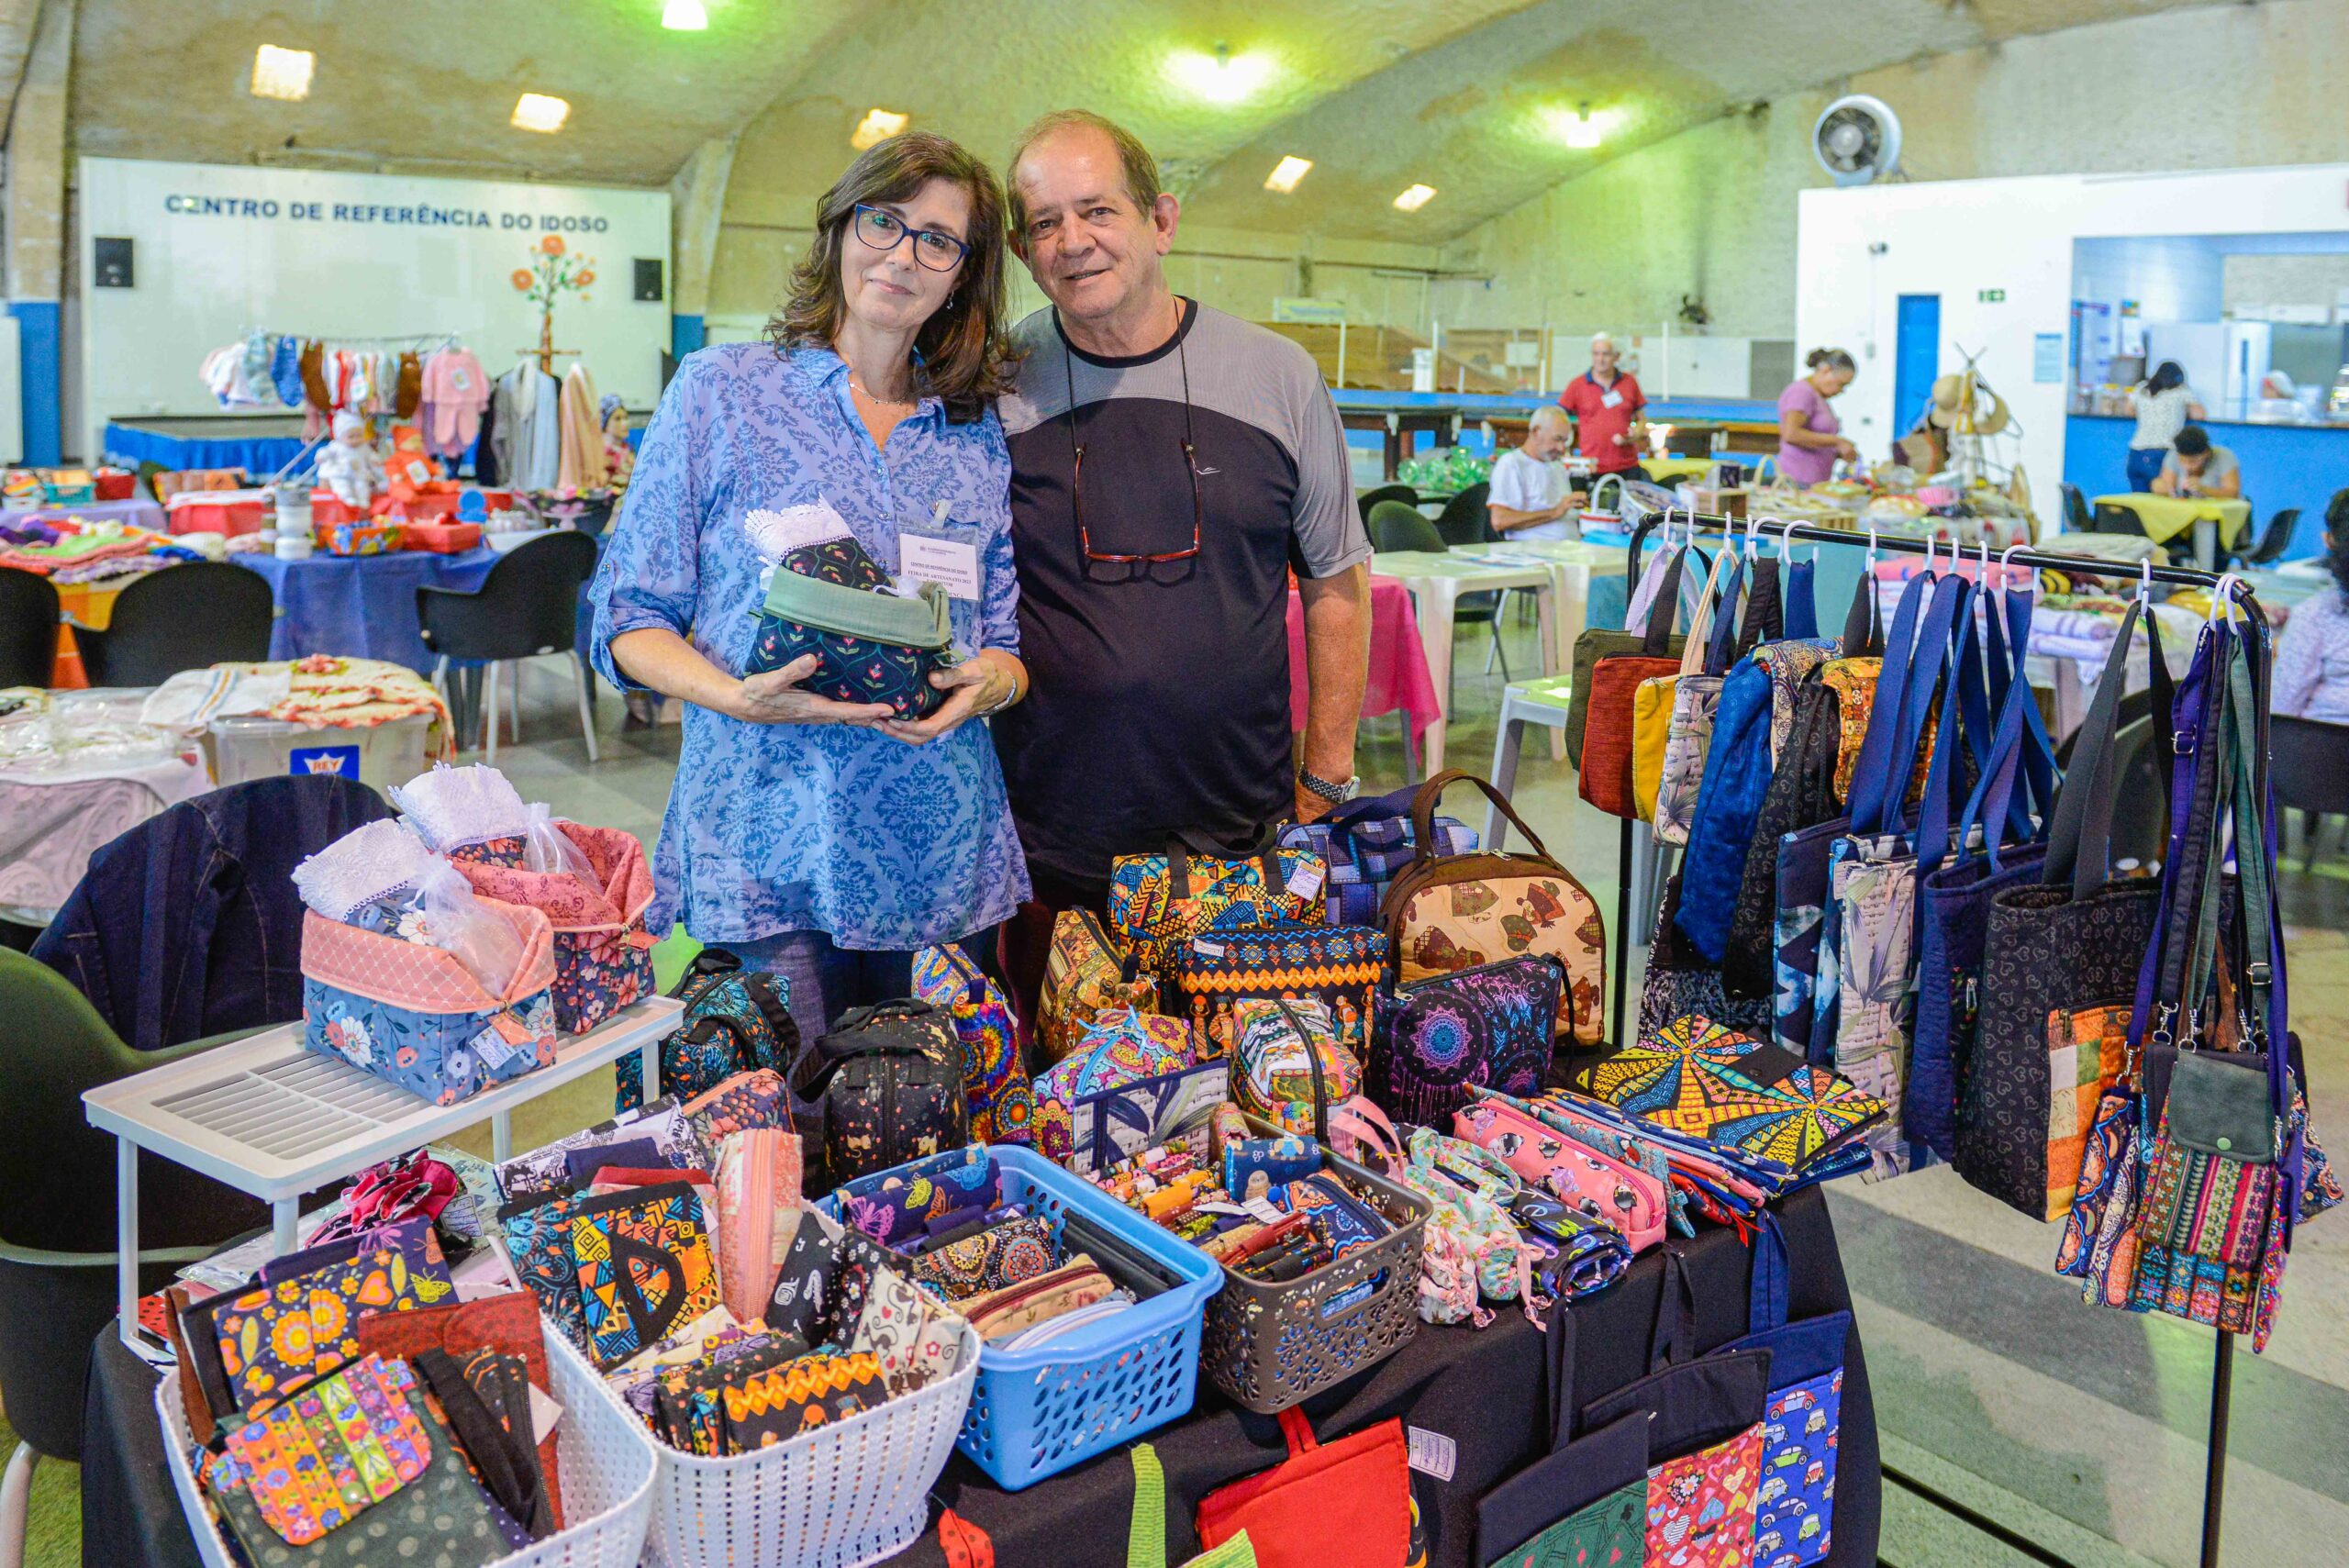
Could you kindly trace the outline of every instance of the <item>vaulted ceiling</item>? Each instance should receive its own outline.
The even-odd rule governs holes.
[[[663,31],[659,0],[79,0],[72,85],[72,146],[82,153],[227,162],[275,161],[643,185],[664,183],[702,141],[740,134],[733,195],[799,213],[849,158],[848,132],[868,106],[888,106],[1000,159],[1020,125],[1046,109],[1083,104],[1126,121],[1157,150],[1197,220],[1223,227],[1435,244],[1608,160],[1724,112],[1899,61],[2182,5],[2184,0],[707,0],[707,32]],[[314,50],[317,72],[306,102],[263,101],[245,91],[257,43]],[[569,99],[570,123],[551,137],[508,125],[516,95],[527,89]],[[0,0],[0,90],[11,89],[28,25],[29,0]],[[1598,150],[1566,148],[1556,117],[1587,104],[1604,128]],[[1295,195],[1265,192],[1264,175],[1292,152],[1316,164]],[[1389,205],[1412,182],[1435,185],[1440,195],[1415,216]]]

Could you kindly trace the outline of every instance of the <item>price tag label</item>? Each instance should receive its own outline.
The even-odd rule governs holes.
[[[1408,1462],[1409,1468],[1430,1475],[1439,1482],[1451,1482],[1456,1470],[1457,1448],[1455,1440],[1441,1433],[1414,1426],[1407,1428]]]

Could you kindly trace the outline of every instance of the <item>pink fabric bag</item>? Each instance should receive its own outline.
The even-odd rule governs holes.
[[[1620,1230],[1635,1253],[1662,1242],[1669,1207],[1663,1188],[1652,1174],[1588,1149],[1545,1124],[1505,1104],[1486,1099],[1475,1101],[1454,1114],[1454,1134],[1498,1157],[1520,1179],[1548,1191],[1586,1216],[1604,1221]]]
[[[566,1034],[595,1029],[619,1009],[654,992],[651,951],[656,940],[643,927],[643,915],[653,895],[653,881],[640,840],[625,831],[558,820],[553,826],[580,849],[593,867],[600,886],[585,887],[578,877],[455,860],[478,895],[540,910],[552,926],[556,972],[552,996],[558,1026]]]

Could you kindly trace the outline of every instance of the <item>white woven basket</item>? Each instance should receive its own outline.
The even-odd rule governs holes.
[[[497,1568],[633,1568],[642,1552],[660,1463],[649,1432],[551,1325],[545,1330],[551,1395],[564,1408],[557,1428],[563,1509],[569,1527],[523,1551],[498,1560]],[[239,1568],[199,1495],[190,1461],[191,1441],[175,1372],[166,1372],[154,1395],[172,1477],[199,1551],[207,1568]]]
[[[677,1568],[862,1568],[905,1549],[927,1529],[929,1494],[955,1444],[977,1374],[982,1343],[976,1330],[964,1324],[958,1370],[941,1382],[790,1441],[743,1455],[707,1460],[654,1442],[662,1461],[646,1555],[649,1562]]]

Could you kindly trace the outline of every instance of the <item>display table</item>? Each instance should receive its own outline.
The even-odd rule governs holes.
[[[1406,756],[1415,753],[1420,734],[1444,718],[1442,696],[1431,678],[1409,592],[1395,578],[1375,575],[1370,579],[1372,623],[1368,679],[1361,712],[1365,719],[1400,711],[1405,717]],[[1292,728],[1301,733],[1306,726],[1308,693],[1302,595],[1291,589],[1286,605]]]
[[[14,522],[35,521],[55,522],[72,517],[93,522],[112,520],[148,529],[160,534],[169,531],[164,506],[152,499],[135,497],[122,500],[96,500],[74,504],[54,505],[8,506],[0,516],[0,521]]]
[[[239,468],[262,480],[287,465],[305,449],[304,416],[300,413],[141,417],[108,421],[102,437],[106,454],[129,467],[150,462],[166,470]]]
[[[1477,1498],[1546,1451],[1543,1337],[1512,1306],[1485,1329],[1427,1327],[1388,1361],[1306,1403],[1317,1434],[1333,1439],[1394,1415],[1456,1443],[1456,1466],[1449,1482],[1413,1473],[1434,1568],[1472,1563]],[[82,1494],[84,1562],[192,1568],[199,1562],[166,1473],[152,1397],[157,1374],[124,1347],[111,1326],[98,1338],[86,1400]],[[1133,1488],[1128,1451],[1122,1448],[1016,1495],[1001,1492],[959,1453],[948,1462],[933,1496],[991,1535],[999,1564],[1124,1568]],[[1197,1551],[1192,1518],[1197,1501],[1215,1486],[1276,1463],[1286,1454],[1275,1419],[1239,1413],[1204,1385],[1200,1407],[1188,1418],[1147,1437],[1165,1469],[1169,1562],[1183,1561]],[[1577,1305],[1577,1396],[1591,1402],[1642,1375],[1663,1275],[1661,1254],[1651,1251],[1615,1286]],[[1876,1423],[1857,1333],[1847,1343],[1831,1566],[1861,1568],[1876,1561],[1881,1492]],[[1745,1332],[1750,1253],[1731,1231],[1709,1228],[1693,1240],[1678,1240],[1698,1305],[1698,1344],[1709,1350]],[[1825,1201],[1814,1190],[1791,1196],[1780,1210],[1791,1262],[1792,1314],[1804,1318],[1848,1307],[1850,1299]],[[894,1568],[937,1568],[944,1562],[934,1529],[890,1562]]]
[[[420,636],[414,592],[420,586],[438,586],[469,593],[479,589],[500,554],[485,547],[450,555],[411,550],[374,556],[338,557],[320,552],[302,561],[281,561],[267,552],[236,553],[228,558],[269,580],[276,606],[268,658],[280,661],[320,653],[384,659],[429,674],[434,662]]]
[[[2134,513],[2146,537],[2162,544],[2192,528],[2197,565],[2206,571],[2214,571],[2219,549],[2233,550],[2248,525],[2251,508],[2246,501],[2217,498],[2165,496],[2148,493],[2124,493],[2095,496],[2091,506],[2113,506]]]
[[[1413,595],[1431,681],[1438,694],[1449,691],[1456,604],[1461,595],[1512,588],[1527,588],[1537,594],[1543,674],[1555,673],[1571,654],[1562,655],[1557,639],[1559,578],[1549,562],[1526,557],[1514,563],[1458,552],[1397,551],[1375,554],[1370,564],[1374,574],[1397,578]],[[1444,726],[1431,726],[1426,734],[1424,765],[1431,775],[1443,769]]]

